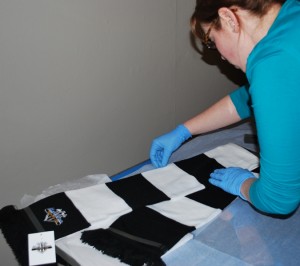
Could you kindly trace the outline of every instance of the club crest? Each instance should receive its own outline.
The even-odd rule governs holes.
[[[47,208],[46,210],[45,208],[46,216],[44,220],[46,222],[52,222],[56,224],[57,225],[61,225],[63,222],[63,217],[64,219],[67,215],[67,213],[61,209],[49,208]]]

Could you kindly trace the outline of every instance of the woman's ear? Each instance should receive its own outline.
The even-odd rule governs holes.
[[[223,7],[218,10],[218,14],[220,18],[222,26],[222,27],[224,26],[228,27],[228,29],[234,32],[238,32],[239,30],[239,23],[238,18],[234,11],[231,9],[224,7]]]

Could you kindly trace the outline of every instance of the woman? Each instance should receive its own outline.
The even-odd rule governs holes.
[[[294,0],[250,0],[246,1],[238,0],[199,0],[197,4],[193,15],[191,19],[192,31],[209,48],[216,48],[222,57],[245,72],[249,83],[233,92],[203,112],[179,126],[172,131],[154,140],[151,147],[150,156],[152,163],[157,167],[165,166],[172,152],[193,135],[205,133],[234,123],[254,115],[260,149],[260,177],[256,179],[250,171],[239,168],[216,169],[211,175],[209,182],[252,203],[257,209],[263,212],[273,214],[289,214],[296,210],[300,201],[300,50],[300,1]]]

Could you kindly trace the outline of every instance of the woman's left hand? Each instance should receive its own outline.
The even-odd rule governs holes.
[[[216,169],[212,174],[211,172],[210,177],[209,182],[214,185],[221,188],[225,191],[238,196],[245,200],[247,200],[246,199],[241,192],[241,188],[244,181],[250,178],[255,178],[254,174],[248,170],[237,167],[231,167],[222,169]]]

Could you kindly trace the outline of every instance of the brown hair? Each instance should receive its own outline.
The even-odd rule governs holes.
[[[266,14],[269,8],[274,4],[278,4],[282,5],[286,0],[222,0],[218,1],[214,0],[196,0],[196,5],[195,10],[191,18],[191,22],[192,30],[195,35],[199,37],[203,36],[203,32],[202,28],[200,24],[204,23],[210,23],[214,22],[216,28],[219,29],[220,25],[218,19],[218,11],[221,7],[225,7],[229,8],[234,6],[242,9],[247,10],[253,14],[261,17]]]

